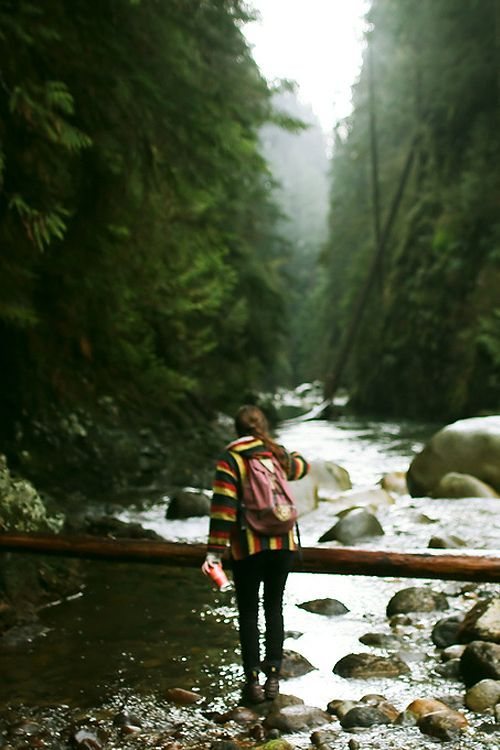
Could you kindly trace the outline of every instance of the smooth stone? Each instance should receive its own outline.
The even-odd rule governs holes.
[[[381,633],[366,633],[358,639],[362,644],[386,649],[390,649],[399,648],[401,645],[401,639],[394,635]]]
[[[388,715],[375,706],[365,706],[357,705],[348,712],[340,721],[341,725],[344,729],[348,729],[356,727],[368,727],[383,724],[391,724],[392,722]]]
[[[327,712],[332,715],[336,716],[337,718],[341,719],[353,708],[357,705],[356,701],[345,700],[337,699],[333,699],[328,703],[327,708]]]
[[[285,679],[298,677],[316,669],[303,655],[288,649],[283,649],[283,659],[281,669],[281,676]]]
[[[185,488],[177,492],[172,496],[166,512],[166,519],[183,519],[191,517],[200,517],[209,515],[211,502],[209,493],[200,489],[190,488]]]
[[[349,654],[338,661],[333,668],[333,672],[345,678],[359,678],[368,679],[374,677],[396,677],[410,672],[408,665],[397,656],[385,657],[375,655],[367,653],[359,653],[357,654]]]
[[[460,642],[460,630],[464,619],[463,615],[455,615],[450,617],[440,619],[434,626],[431,634],[432,642],[439,648],[446,648]]]
[[[494,597],[479,602],[466,614],[460,629],[460,642],[467,642],[478,640],[500,643],[500,597]]]
[[[463,498],[498,497],[498,494],[493,487],[474,476],[457,472],[449,472],[442,477],[432,490],[431,495],[433,498],[456,499]]]
[[[471,710],[477,712],[484,712],[495,707],[498,704],[500,704],[500,680],[485,679],[480,681],[467,690],[465,697],[465,704]]]
[[[425,716],[416,723],[422,733],[444,741],[450,741],[457,738],[468,725],[467,721],[464,716],[453,711],[449,710],[444,712],[431,713]]]
[[[461,548],[467,546],[467,542],[461,538],[454,535],[449,535],[447,536],[433,536],[430,538],[427,546],[431,549],[456,549]]]
[[[387,615],[390,617],[396,614],[415,612],[432,612],[438,610],[444,610],[448,608],[448,601],[446,597],[439,592],[435,592],[429,588],[425,587],[409,587],[398,592],[391,598],[387,606]]]
[[[435,673],[444,678],[449,679],[456,680],[460,680],[461,675],[460,658],[449,660],[443,664],[438,665],[435,669]]]
[[[406,472],[401,471],[399,472],[390,472],[382,477],[379,484],[385,491],[399,495],[403,495],[408,494],[408,488],[406,478]]]
[[[165,691],[165,697],[170,701],[175,703],[179,705],[191,705],[200,701],[201,697],[199,693],[197,693],[181,688],[170,688]]]
[[[460,660],[460,664],[462,677],[467,687],[470,687],[481,680],[486,679],[500,680],[500,645],[484,641],[472,641],[465,649]]]
[[[349,609],[342,603],[336,599],[328,598],[316,599],[296,605],[300,608],[309,612],[329,616],[337,616],[349,612]]]
[[[285,733],[291,733],[300,732],[332,721],[331,715],[319,708],[305,705],[296,705],[286,707],[277,712],[270,713],[263,722],[266,728],[277,729]]]
[[[363,538],[383,535],[384,531],[380,523],[374,514],[363,508],[353,508],[343,515],[337,523],[320,537],[318,543],[336,540],[345,545],[350,545]]]

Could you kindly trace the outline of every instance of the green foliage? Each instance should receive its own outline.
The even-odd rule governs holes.
[[[281,118],[271,106],[271,92],[256,67],[239,27],[250,18],[241,0],[211,3],[188,0],[160,3],[108,0],[98,3],[74,0],[69,14],[63,0],[2,5],[0,12],[0,51],[4,64],[0,90],[0,341],[10,368],[4,377],[12,420],[22,408],[40,409],[47,398],[66,400],[92,399],[110,389],[128,404],[140,408],[148,405],[178,414],[188,398],[216,404],[273,380],[286,329],[282,301],[281,260],[285,245],[276,230],[277,217],[267,165],[260,152],[259,132],[264,123]]]
[[[359,407],[380,412],[452,418],[483,409],[497,409],[500,404],[500,372],[492,330],[497,320],[494,312],[500,289],[500,278],[494,269],[499,246],[500,142],[498,123],[498,83],[499,51],[494,32],[498,19],[498,5],[492,0],[455,2],[451,0],[374,0],[370,13],[376,99],[375,108],[379,154],[382,225],[386,219],[413,133],[420,135],[414,167],[359,330],[344,380]],[[369,148],[368,55],[354,96],[355,108],[351,117],[339,126],[333,159],[330,233],[323,259],[328,279],[322,302],[331,309],[325,327],[325,342],[332,341],[328,355],[331,367],[375,250]]]

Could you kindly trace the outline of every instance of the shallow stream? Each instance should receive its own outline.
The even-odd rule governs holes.
[[[145,565],[86,562],[86,586],[82,594],[42,610],[39,627],[6,636],[0,644],[0,701],[3,707],[0,732],[8,717],[35,716],[52,725],[53,735],[61,740],[45,747],[65,747],[58,729],[70,714],[117,710],[123,706],[142,715],[144,727],[162,712],[167,687],[180,687],[200,693],[214,711],[237,705],[241,678],[237,635],[232,595],[213,592],[199,571]],[[324,708],[333,698],[357,699],[368,693],[382,693],[401,711],[415,698],[463,694],[463,684],[438,677],[433,671],[439,659],[429,636],[431,625],[439,619],[472,608],[479,590],[492,591],[492,586],[449,582],[293,573],[288,582],[285,604],[285,624],[291,635],[284,646],[305,656],[315,670],[282,684],[282,691],[302,698],[308,704]],[[282,443],[303,453],[308,459],[330,459],[348,469],[354,487],[373,485],[388,471],[403,471],[438,425],[370,421],[344,417],[334,423],[323,421],[285,423],[279,432]],[[386,534],[359,547],[403,549],[426,548],[431,535],[456,534],[471,548],[494,549],[500,538],[498,500],[435,500],[403,496],[376,511]],[[398,651],[411,667],[410,676],[389,680],[356,680],[340,678],[331,671],[337,660],[349,653],[370,650],[357,639],[367,632],[391,633],[385,612],[388,601],[396,591],[412,585],[428,585],[449,595],[450,611],[413,616],[409,625],[400,627],[404,647]],[[121,517],[153,529],[169,540],[205,541],[209,520],[165,521],[168,498],[154,503],[146,498],[125,510]],[[413,729],[397,730],[375,728],[364,733],[362,748],[435,747],[435,742]],[[319,510],[301,519],[302,543],[313,547],[319,536],[335,522],[335,508],[322,502]],[[330,597],[340,600],[350,611],[339,617],[326,617],[297,608],[302,601]],[[474,735],[456,748],[493,748],[491,736]],[[349,735],[342,733],[330,747],[346,748]],[[295,735],[294,744],[309,747],[309,738]]]

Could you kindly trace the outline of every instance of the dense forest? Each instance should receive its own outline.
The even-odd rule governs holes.
[[[283,299],[287,281],[282,269],[290,250],[276,227],[281,213],[273,198],[274,179],[261,153],[260,132],[264,123],[301,127],[272,106],[273,91],[260,74],[240,29],[249,18],[241,0],[178,0],[166,3],[133,0],[16,2],[0,2],[0,37],[2,68],[0,84],[0,319],[2,429],[6,432],[22,413],[42,413],[47,404],[91,405],[109,394],[137,411],[151,406],[181,420],[190,403],[202,409],[238,398],[245,390],[272,385],[275,368],[283,356],[287,330]]]
[[[250,392],[317,377],[328,381],[386,224],[408,155],[413,158],[390,236],[377,263],[366,308],[342,380],[357,408],[389,414],[456,416],[500,407],[500,107],[500,9],[497,0],[374,0],[369,14],[368,49],[354,94],[352,115],[337,125],[329,171],[325,159],[324,138],[311,111],[264,80],[242,32],[253,11],[243,0],[131,0],[19,2],[0,0],[0,349],[0,420],[3,437],[13,434],[16,423],[55,406],[92,408],[111,395],[131,413],[153,409],[178,422],[190,414],[233,406]],[[328,233],[324,231],[327,180],[331,180]],[[379,172],[372,170],[374,142]]]
[[[324,370],[329,371],[342,351],[344,334],[367,287],[371,289],[341,382],[347,385],[357,408],[392,415],[424,415],[449,418],[500,409],[500,4],[495,0],[374,0],[369,14],[370,28],[362,73],[354,91],[354,113],[337,127],[333,163],[329,238],[323,254],[323,301],[322,324],[327,342]],[[399,187],[404,188],[387,243],[382,241]],[[367,279],[369,267],[373,268],[371,286]],[[401,178],[409,164],[407,183]],[[382,238],[376,261],[377,237]],[[374,180],[373,161],[379,168]]]

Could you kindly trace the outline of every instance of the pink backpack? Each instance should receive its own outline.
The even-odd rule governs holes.
[[[243,483],[243,498],[241,503],[243,518],[254,531],[265,536],[283,535],[289,532],[297,522],[298,512],[282,467],[276,458],[253,456],[249,458],[245,457],[246,477]],[[272,460],[273,470],[267,467],[264,463]]]

